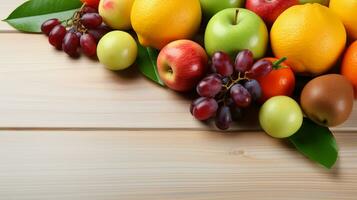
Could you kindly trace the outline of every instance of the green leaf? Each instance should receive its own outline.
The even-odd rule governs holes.
[[[18,7],[3,21],[5,21],[16,29],[20,31],[37,33],[41,32],[40,28],[43,22],[49,19],[53,18],[57,18],[62,21],[68,19],[72,17],[74,13],[82,4],[80,0],[29,0]]]
[[[144,47],[139,44],[138,45],[138,57],[136,61],[136,63],[138,66],[142,74],[143,74],[148,78],[161,85],[164,86],[164,84],[160,78],[159,76],[156,62],[157,62],[158,51],[155,49],[148,47]]]
[[[315,123],[309,119],[305,118],[302,126],[298,132],[289,138],[290,140],[299,151],[310,159],[319,163],[325,167],[329,169],[334,165],[337,159],[338,155],[338,147],[335,139],[333,135],[330,130],[326,127],[321,126]]]

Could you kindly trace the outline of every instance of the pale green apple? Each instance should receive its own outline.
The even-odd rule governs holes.
[[[253,12],[249,10],[241,8],[229,8],[219,12],[211,18],[207,26],[205,33],[205,48],[208,54],[211,56],[217,51],[221,51],[225,52],[229,54],[234,58],[238,52],[245,49],[248,49],[253,52],[254,58],[257,59],[261,58],[265,55],[268,43],[268,31],[266,26],[263,20],[257,15]]]
[[[229,8],[233,8],[244,7],[245,1],[246,0],[200,0],[203,13],[206,17],[211,17],[218,12],[224,9]]]
[[[300,4],[311,3],[317,3],[327,6],[329,5],[329,0],[299,0]]]

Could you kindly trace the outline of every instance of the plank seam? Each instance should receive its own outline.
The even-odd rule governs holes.
[[[218,132],[222,133],[221,131],[212,129],[188,128],[135,128],[121,127],[123,128],[117,127],[119,128],[113,127],[2,127],[1,126],[0,131],[203,131]],[[251,132],[259,132],[262,130],[256,129],[237,129],[233,130],[225,131],[227,133],[240,131]]]
[[[189,128],[135,128],[121,127],[123,128],[117,127],[0,127],[0,131],[203,131],[216,132],[223,133],[244,132],[262,132],[262,130],[253,128],[251,129],[246,128],[230,130],[223,132],[218,130],[212,129]],[[344,128],[345,129],[337,129],[331,130],[335,133],[357,133],[355,129],[351,128],[352,129],[348,129]]]

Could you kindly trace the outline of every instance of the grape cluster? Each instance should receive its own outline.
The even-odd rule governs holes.
[[[229,55],[223,52],[216,52],[212,57],[212,74],[210,74],[200,81],[196,88],[197,92],[200,97],[192,102],[190,109],[191,114],[198,120],[204,121],[215,117],[215,123],[217,127],[222,130],[227,130],[233,121],[239,120],[242,116],[244,108],[251,106],[252,102],[256,101],[261,97],[262,93],[261,87],[259,83],[256,79],[266,75],[273,70],[273,63],[267,60],[260,60],[254,63],[253,53],[248,50],[243,50],[237,54],[234,64]]]
[[[97,10],[91,7],[87,6],[83,6],[80,10],[76,12],[71,19],[66,20],[62,22],[57,19],[50,19],[44,22],[41,27],[42,32],[48,36],[49,43],[57,49],[62,50],[70,56],[73,57],[78,57],[80,54],[80,48],[84,54],[90,57],[96,56],[96,52],[97,44],[102,37],[111,30],[111,29],[102,22],[102,17],[99,15]]]

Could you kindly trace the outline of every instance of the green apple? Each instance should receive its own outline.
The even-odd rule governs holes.
[[[200,0],[201,5],[203,13],[206,17],[211,17],[218,12],[224,9],[229,8],[233,8],[244,7],[245,1],[246,0]]]
[[[329,1],[331,0],[299,0],[300,4],[311,3],[317,3],[327,6],[329,5]]]
[[[277,96],[271,98],[266,102],[262,106],[259,114],[259,118],[260,124],[264,131],[271,136],[277,138],[285,138],[289,137],[295,133],[301,128],[303,121],[303,114],[301,109],[297,102],[293,99],[289,97],[285,96]]]
[[[205,48],[208,54],[211,56],[217,51],[221,51],[225,52],[229,54],[234,58],[238,52],[245,49],[248,49],[253,52],[254,58],[257,59],[262,58],[265,54],[267,48],[268,42],[268,31],[266,26],[263,20],[257,15],[253,12],[249,10],[241,8],[229,8],[219,12],[211,18],[206,28],[205,35]]]
[[[121,31],[113,31],[108,33],[103,37],[100,40],[97,47],[97,55],[100,62],[105,65],[108,69],[113,70],[122,70],[127,68],[131,66],[135,62],[137,55],[137,45],[133,37],[129,34],[125,32]]]

